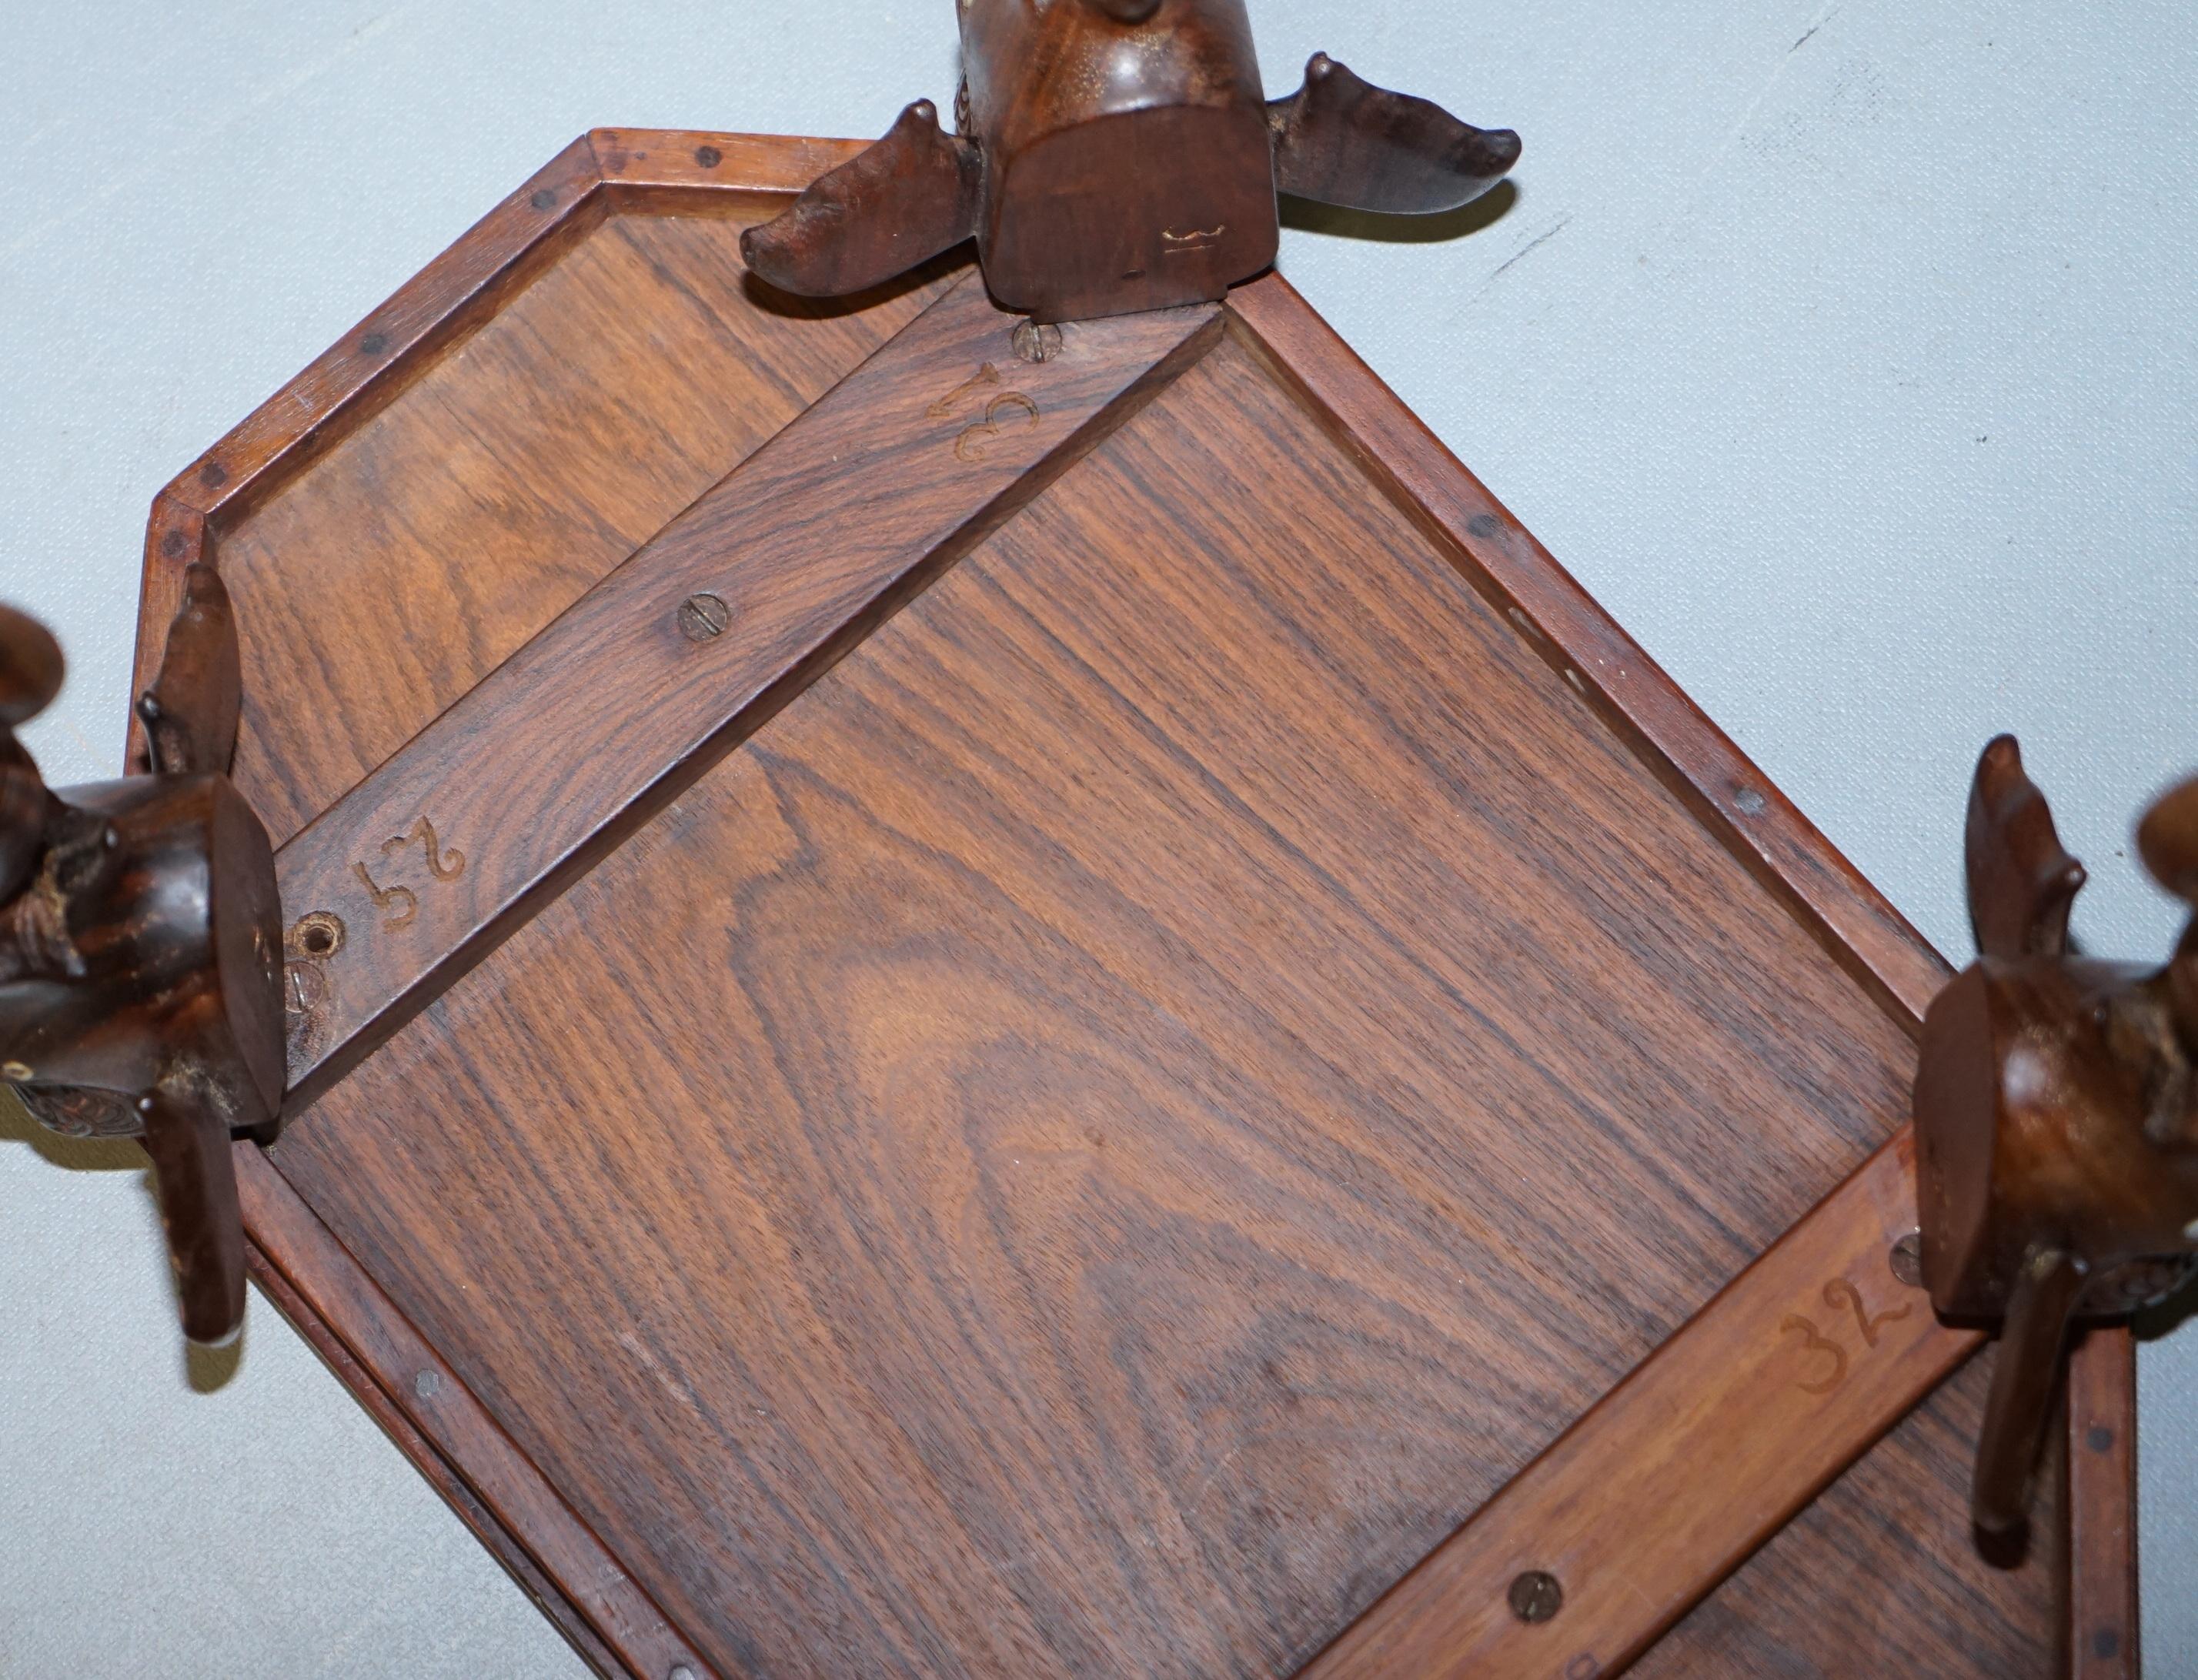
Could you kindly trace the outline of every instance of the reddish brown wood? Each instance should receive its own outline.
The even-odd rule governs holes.
[[[1013,326],[974,277],[964,281],[282,850],[277,869],[294,929],[289,1103],[299,1111],[589,864],[746,736],[945,566],[977,543],[1201,354],[1219,329],[1215,311],[1195,308],[1077,327],[1060,352],[1037,364],[1015,354]]]
[[[1908,1042],[1660,784],[1253,357],[1218,350],[420,1018],[303,1119],[277,1159],[672,1611],[709,1649],[766,1648],[794,1671],[1281,1671],[1480,1503],[1895,1123],[1906,1105]],[[1561,1157],[1561,1229],[1515,1200]],[[1720,906],[1719,940],[1675,947],[1679,904]],[[407,1092],[480,1093],[462,1126],[414,1110]],[[1172,1536],[1162,1572],[1118,1555],[1117,1534]],[[1637,1189],[1645,1160],[1683,1178],[1677,1202]],[[1608,1133],[1547,1108],[1556,1091],[1608,1118]],[[597,936],[603,918],[662,932],[643,945]],[[1028,1282],[986,1258],[1012,1235]],[[1031,1348],[1032,1323],[1063,1325],[1064,1346]],[[1683,1071],[1650,1049],[1676,1035],[1689,1046]],[[1960,1651],[1958,1612],[1929,1648]],[[562,1046],[616,1045],[577,1066]]]
[[[1975,1514],[1980,1527],[2003,1532],[2021,1524],[2073,1325],[2080,1315],[2119,1316],[2176,1287],[2198,1253],[2198,1036],[2180,1007],[2190,949],[2160,968],[2076,959],[2067,953],[2067,908],[2084,872],[2061,848],[2045,800],[2026,777],[2012,737],[1987,746],[1978,765],[1966,834],[1970,896],[1983,953],[1933,1003],[1927,1021],[1916,1094],[1925,1277],[1941,1312],[2006,1322],[1976,1476]],[[2165,887],[2194,887],[2186,861],[2198,853],[2198,781],[2156,804],[2140,828],[2139,851]]]
[[[185,1333],[200,1342],[223,1342],[240,1327],[244,1306],[244,1244],[228,1156],[232,1132],[270,1136],[281,1100],[281,921],[267,834],[227,776],[237,727],[236,640],[224,588],[210,567],[190,569],[160,676],[138,708],[155,730],[160,775],[49,793],[13,731],[52,700],[62,677],[60,650],[41,625],[0,606],[0,1075],[38,1119],[66,1136],[142,1136],[154,1163]]]
[[[1483,131],[1462,123],[1428,101],[1375,88],[1323,53],[1311,59],[1300,92],[1270,106],[1277,188],[1282,192],[1314,201],[1387,214],[1425,214],[1456,208],[1480,197],[1514,168],[1521,154],[1520,138],[1513,131]]]
[[[689,237],[689,223],[615,226],[597,241],[588,230],[527,288],[483,290],[474,278],[496,265],[494,217],[377,312],[416,317],[432,339],[502,358],[501,341],[566,318],[580,328],[559,364],[573,385],[558,401],[566,477],[584,488],[618,467],[631,475],[636,436],[607,433],[598,414],[648,415],[650,458],[667,469],[627,489],[615,512],[645,536],[846,372],[938,293],[935,278],[848,311],[804,311],[799,339],[759,334],[740,311],[701,305],[712,285],[739,282],[737,262],[712,270],[713,241]],[[326,579],[339,575],[370,601],[387,592],[404,599],[407,641],[435,664],[387,696],[354,689],[333,716],[367,737],[317,732],[269,765],[269,724],[311,717],[314,707],[288,708],[247,719],[241,770],[264,810],[273,795],[323,800],[344,787],[345,766],[371,764],[377,718],[396,743],[499,656],[491,609],[507,615],[503,646],[515,646],[582,588],[531,559],[601,552],[608,509],[598,497],[581,518],[515,519],[513,492],[475,475],[493,520],[472,530],[448,515],[416,541],[317,497],[311,414],[329,398],[323,370],[342,359],[333,352],[231,435],[261,439],[278,462],[260,482],[261,503],[230,519],[223,565],[253,599],[244,636],[259,692],[276,691],[302,661],[323,678],[385,654],[383,643],[311,618],[332,602]],[[443,1389],[441,1452],[410,1424],[347,1346],[407,1348],[411,1332],[341,1247],[300,1233],[295,1195],[250,1151],[240,1150],[250,1264],[346,1381],[529,1591],[550,1595],[555,1618],[589,1660],[656,1680],[663,1644],[643,1594],[506,1442],[464,1423],[486,1416],[454,1380]],[[621,206],[651,212],[750,216],[858,143],[596,131],[610,172],[638,187]],[[204,513],[164,491],[148,523],[139,637],[139,690],[152,682],[189,565],[213,553],[213,534]],[[654,329],[676,381],[604,355],[614,336],[593,330],[592,296],[631,311],[651,288],[695,302],[694,331],[660,312]],[[381,470],[398,472],[415,416],[339,387],[348,423],[323,435],[332,450],[370,449]],[[503,561],[503,588],[491,599],[445,602],[417,570],[422,549],[439,559],[451,541],[488,565]],[[445,388],[462,384],[456,367],[432,358],[389,392],[445,410]],[[601,1600],[631,1655],[611,1665],[578,1606]],[[303,1254],[325,1320],[288,1287],[268,1254],[290,1257]],[[313,546],[317,528],[343,530],[351,541],[323,562]],[[298,562],[298,575],[259,561],[263,540]],[[489,413],[526,405],[480,384]],[[629,387],[636,372],[656,374],[646,403]],[[385,1365],[399,1392],[410,1377],[402,1357]],[[299,612],[284,611],[285,590],[295,581]],[[525,374],[532,395],[544,389],[538,367]],[[483,422],[462,405],[448,411],[477,427]]]
[[[460,1503],[462,1517],[491,1520],[515,1543],[494,1548],[514,1568],[521,1556],[555,1585],[590,1634],[638,1677],[669,1676],[683,1662],[701,1680],[714,1675],[618,1561],[608,1553],[438,1355],[406,1322],[254,1145],[237,1148],[237,1179],[264,1281],[273,1283],[285,1305],[303,1305],[305,1329],[342,1376],[357,1371],[368,1381],[353,1387],[433,1483],[449,1493],[446,1466],[454,1466],[480,1509]]]
[[[335,1377],[417,1469],[594,1672],[606,1677],[636,1671],[602,1642],[555,1581],[475,1492],[451,1462],[414,1426],[390,1395],[254,1243],[247,1249],[250,1275],[264,1296],[308,1342]],[[356,1264],[345,1256],[339,1264],[354,1270]],[[597,1567],[617,1567],[601,1559]]]
[[[743,249],[757,275],[799,295],[838,295],[873,286],[974,236],[989,286],[1007,305],[1051,323],[1218,299],[1271,264],[1280,239],[1276,189],[1358,208],[1418,213],[1455,208],[1486,192],[1518,160],[1518,136],[1471,128],[1427,102],[1375,89],[1323,55],[1313,58],[1302,91],[1268,107],[1242,0],[1079,0],[1045,6],[1019,0],[964,0],[960,9],[964,76],[955,135],[944,132],[930,101],[914,102],[875,147],[816,182],[781,218],[747,235]]]
[[[1621,1671],[1974,1351],[1980,1336],[1942,1327],[1920,1290],[1893,1275],[1892,1249],[1913,1229],[1912,1142],[1905,1131],[1731,1284],[1305,1671],[1304,1680],[1457,1680],[1492,1675],[1608,1675]],[[1544,1572],[1558,1582],[1562,1607],[1546,1620],[1528,1623],[1514,1612],[1509,1590],[1527,1572]]]
[[[2125,1325],[2111,1325],[2088,1329],[2071,1356],[2068,1367],[2065,1491],[2062,1509],[2066,1526],[2067,1581],[2066,1633],[2073,1680],[2137,1680],[2143,1671],[2138,1581],[2137,1353],[2135,1340]]]
[[[1510,521],[1277,281],[1238,294],[1243,343],[1257,349],[1269,374],[1309,398],[1330,433],[1344,442],[1362,469],[1416,521],[1428,539],[1515,625],[1561,679],[1566,672],[1607,722],[1761,879],[1785,898],[1835,957],[1881,997],[1905,997],[1919,1009],[1943,974],[1928,950],[1702,719],[1607,621],[1533,544]],[[569,477],[582,486],[556,535],[500,538],[486,526],[480,538],[462,538],[502,585],[498,595],[446,607],[437,596],[424,529],[411,582],[401,587],[415,620],[405,627],[433,656],[422,660],[413,689],[381,693],[363,685],[313,735],[284,741],[279,755],[269,756],[264,720],[247,719],[247,745],[255,798],[309,816],[388,756],[405,738],[546,623],[652,531],[650,507],[659,525],[752,447],[730,427],[712,431],[712,443],[697,448],[683,493],[670,476],[618,516],[630,525],[590,539],[582,508],[603,505],[609,493],[609,474],[583,464],[588,457],[584,435],[576,431],[558,448]],[[625,252],[645,253],[655,274],[677,282],[685,298],[709,299],[717,282],[686,221],[665,221],[660,238],[628,219],[580,230],[552,265],[540,270],[538,289],[503,294],[486,313],[462,298],[446,302],[462,320],[443,328],[455,342],[477,328],[486,328],[480,344],[498,342],[495,323],[533,308],[536,325],[558,318],[548,305],[554,292],[558,311],[582,308],[596,283],[630,291],[634,284],[608,264]],[[677,209],[682,217],[706,209],[742,218],[758,201],[751,185],[716,179],[738,157],[751,177],[767,169],[776,144],[730,137],[651,135],[605,131],[592,137],[605,173],[620,183],[606,202],[620,212]],[[255,651],[247,626],[247,661],[259,658],[277,687],[288,669],[331,670],[388,644],[387,629],[369,619],[344,623],[340,634],[317,644],[312,639],[330,628],[315,621],[333,596],[363,580],[368,596],[398,575],[393,543],[387,561],[354,552],[332,551],[307,567],[321,600],[278,606],[270,616],[276,628],[268,642]],[[334,478],[311,471],[314,456],[294,445],[284,446],[282,468],[255,492],[271,499],[227,512],[224,562],[242,557],[249,589],[274,600],[289,575],[282,555],[297,556],[312,532],[340,525],[340,513],[329,524],[303,522],[309,502],[338,508]],[[772,386],[740,370],[759,365],[776,372],[797,340],[785,341],[753,340],[726,371],[688,393],[660,374],[625,399],[628,413],[701,413],[718,391],[736,389],[736,404],[787,403],[777,424],[816,394],[777,397]],[[1724,1616],[1719,1646],[1736,1674],[1772,1672],[1765,1656],[1780,1637],[1778,1606],[1792,1602],[1791,1590],[1773,1585],[1769,1595],[1721,1594],[1702,1614],[1730,1603],[1742,1607]],[[1861,1500],[1864,1514],[1841,1558],[1878,1541],[1887,1503],[1907,1483],[1875,1473],[1883,1452],[1869,1459],[1827,1500]],[[800,322],[802,343],[850,344],[883,316],[921,306],[921,296],[869,302],[842,318],[811,317]],[[354,1334],[387,1328],[394,1310],[370,1283],[363,1293],[346,1285],[324,1292],[331,1316]],[[541,1486],[538,1448],[504,1459],[459,1442],[447,1448],[473,1487],[519,1466]],[[1983,1581],[1953,1592],[1939,1616],[1950,1670],[1960,1658],[1962,1619],[2008,1589]],[[1825,1501],[1745,1572],[1742,1582],[1794,1580],[1793,1549],[1819,1543],[1806,1532]],[[395,438],[401,427],[427,421],[427,409],[403,404],[326,440],[345,451]],[[597,1551],[595,1563],[556,1555],[558,1548],[534,1546],[530,1552],[567,1591],[584,1590],[599,1566],[631,1584],[624,1569]],[[187,552],[181,539],[171,544],[160,520],[184,524],[196,511],[171,498],[156,506],[154,530],[148,533],[148,584],[167,576],[149,562],[172,566]],[[419,393],[434,392],[436,404],[463,398],[456,363],[433,358],[417,375]],[[2021,1617],[2009,1615],[1998,1625],[2006,1639],[1990,1645],[1995,1671],[2021,1671]],[[557,1526],[521,1498],[488,1500],[519,1534]],[[566,554],[578,541],[584,557],[568,573],[545,577],[528,569],[528,555]],[[621,373],[618,363],[608,359],[555,409],[560,413]],[[486,612],[487,633],[473,647],[445,629]],[[581,313],[564,352],[568,357],[601,342]],[[323,1258],[332,1270],[357,1282],[365,1280],[350,1255],[337,1247]],[[442,423],[462,436],[486,424],[484,413],[454,413]],[[628,844],[616,857],[638,858],[662,843],[653,828]],[[1941,1455],[1898,1461],[1914,1473],[1936,1478],[1944,1469]],[[712,332],[747,332],[746,315],[715,311]],[[470,1371],[486,1404],[507,1409],[509,1395]],[[815,172],[813,151],[788,171],[789,185]],[[452,997],[460,999],[506,960],[501,955]],[[278,398],[264,414],[275,431],[288,422]],[[411,482],[398,462],[382,463],[399,484]],[[806,699],[780,722],[801,718],[814,702]],[[1974,1427],[1957,1412],[1948,1427],[1958,1433]],[[424,1020],[439,1021],[452,1006],[448,999]],[[276,515],[288,511],[299,519],[279,530]],[[838,161],[854,149],[840,143],[827,161]],[[703,459],[712,451],[734,451],[711,466]],[[1317,443],[1297,447],[1308,458],[1320,455]],[[1353,552],[1358,538],[1340,542],[1337,552]],[[1912,1613],[1896,1605],[1886,1612],[1896,1620]],[[660,821],[676,824],[683,802]],[[790,386],[797,391],[808,374],[794,373]],[[448,526],[448,510],[437,515],[436,529]],[[666,324],[677,317],[660,311],[654,319]],[[1735,899],[1747,896],[1743,887],[1728,891]],[[621,1546],[628,1560],[641,1554]],[[1912,1591],[1902,1605],[1920,1602]],[[1369,1581],[1369,1596],[1381,1583]]]
[[[1869,882],[1777,790],[1372,371],[1278,274],[1235,292],[1230,311],[1266,356],[1276,377],[1296,387],[1378,480],[1441,538],[1469,580],[1518,626],[1532,647],[1630,742],[1763,883],[1788,903],[1852,976],[1888,1005],[1894,1018],[1916,1027],[1949,974],[1944,961]]]

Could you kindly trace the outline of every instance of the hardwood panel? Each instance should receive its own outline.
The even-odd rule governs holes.
[[[1989,1374],[1989,1359],[1973,1360],[1628,1671],[1633,1680],[1852,1680],[1858,1675],[1991,1680],[2054,1674],[2056,1643],[2053,1617],[2057,1549],[2043,1540],[2015,1566],[1994,1565],[1980,1555],[1968,1525],[1968,1483]],[[2050,1511],[2041,1508],[2035,1533],[2051,1534]]]
[[[1885,1136],[1905,1113],[1909,1041],[1241,348],[1219,350],[330,1094],[278,1146],[277,1164],[671,1613],[730,1670],[779,1675],[1278,1675],[1308,1658]]]
[[[1912,1131],[1906,1128],[1786,1234],[1305,1669],[1301,1680],[1457,1680],[1484,1674],[1598,1673],[1623,1668],[1828,1485],[1976,1348],[1979,1332],[1942,1326],[1921,1289],[1895,1276],[1890,1257],[1916,1222]],[[1537,1579],[1548,1611],[1524,1617],[1515,1609],[1518,1583]]]
[[[280,845],[918,313],[945,282],[936,270],[897,292],[840,307],[763,302],[749,288],[736,246],[742,218],[636,216],[605,220],[382,410],[218,539],[218,564],[238,606],[247,696],[236,776]]]

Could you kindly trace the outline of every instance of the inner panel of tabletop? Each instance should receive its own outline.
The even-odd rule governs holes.
[[[1225,344],[306,1114],[276,1153],[282,1170],[610,1544],[722,1658],[777,1673],[1283,1674],[1311,1653],[1862,1157],[1904,1111],[1909,1044],[1242,350]],[[595,233],[420,384],[222,544],[253,647],[244,781],[282,835],[334,798],[914,313],[937,281],[852,311],[780,316],[744,291],[730,222],[620,218]]]

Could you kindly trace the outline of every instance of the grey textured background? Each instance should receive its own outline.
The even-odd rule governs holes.
[[[1458,8],[1450,0],[1253,0],[1271,88],[1285,91],[1314,48],[1527,137],[1515,197],[1493,222],[1401,245],[1311,228],[1287,237],[1284,268],[1378,369],[1943,950],[1966,957],[1957,838],[1965,776],[1984,738],[2015,728],[2095,876],[2076,926],[2094,949],[2157,954],[2176,919],[2126,859],[2128,821],[2144,799],[2198,757],[2198,425],[2193,402],[2198,288],[2198,11],[2183,0],[1701,0]],[[142,523],[156,488],[584,127],[610,124],[872,135],[910,97],[953,91],[953,15],[946,0],[847,0],[842,4],[338,0],[40,7],[5,0],[0,90],[12,142],[0,202],[0,593],[46,616],[73,658],[71,690],[32,740],[57,782],[117,770]],[[264,1301],[234,1374],[184,1365],[140,1156],[47,1143],[12,1110],[0,1114],[0,1676],[15,1680],[108,1677],[555,1677],[579,1665]],[[2143,1359],[2149,1667],[2154,1676],[2198,1675],[2198,1328],[2149,1346]]]

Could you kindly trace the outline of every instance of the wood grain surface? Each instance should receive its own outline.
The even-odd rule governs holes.
[[[1218,310],[1202,305],[1072,326],[1042,363],[1015,354],[1015,324],[968,276],[280,849],[276,866],[285,905],[298,925],[326,929],[292,968],[299,991],[289,1043],[290,1107],[302,1107],[577,873],[781,705],[1201,353],[1219,333]]]
[[[1891,1129],[1900,1043],[1946,971],[1915,934],[1286,286],[1274,276],[1235,294],[1229,398],[1187,408],[1203,369],[632,841],[311,1117],[275,1160],[241,1165],[255,1270],[522,1583],[597,1661],[651,1677],[704,1646],[728,1673],[1279,1672],[1311,1655]],[[294,828],[361,778],[936,297],[951,259],[898,293],[812,311],[745,283],[739,228],[860,147],[745,136],[596,131],[505,201],[156,501],[140,626],[162,629],[183,566],[202,554],[241,573],[247,638],[267,603],[259,690],[280,703],[246,722],[253,798]],[[2050,1596],[2024,1571],[1987,1569],[1958,1533],[1975,1423],[1974,1366],[1869,1453],[1656,1645],[1639,1671],[1701,1674],[2046,1673]],[[1440,785],[1400,818],[1355,826],[1347,793],[1398,783],[1393,753],[1345,776],[1346,797],[1307,810],[1401,894],[1306,849],[1318,887],[1366,911],[1282,964],[1334,912],[1259,890],[1288,875],[1230,833],[1215,888],[1202,810],[1183,791],[1077,826],[1107,796],[1120,723],[1051,717],[995,751],[979,727],[985,683],[940,698],[935,674],[1011,643],[1016,610],[1048,632],[1026,663],[1055,708],[1095,676],[1235,823],[1284,851],[1302,838],[1268,805],[1356,762],[1364,730],[1313,739],[1335,686],[1379,712],[1381,733],[1418,716],[1393,703],[1440,665],[1416,773]],[[1234,618],[1166,640],[1147,676],[1152,695],[1056,625],[1107,620],[1045,567],[1125,568],[1127,593],[1200,613],[1243,544],[1277,545],[1234,580],[1321,671],[1275,658],[1215,706],[1201,687],[1237,672]],[[1709,934],[1700,985],[1590,1023],[1624,1043],[1609,1088],[1583,1092],[1567,1115],[1512,1107],[1521,1064],[1561,1080],[1576,1015],[1504,996],[1516,965],[1573,969],[1572,1009]],[[1667,1127],[1672,1069],[1643,1076],[1708,1021],[1755,1054],[1805,1053],[1756,1075],[1811,1100],[1773,1118],[1743,1110],[1753,1086]],[[1226,722],[1287,688],[1303,759],[1253,796],[1173,706]],[[908,782],[901,760],[974,754],[1061,807],[1030,815],[1016,846],[968,810],[975,782]],[[1013,1009],[914,1009],[875,978],[916,964],[951,980],[965,949],[990,952],[980,1003],[1009,983]],[[821,856],[758,864],[735,851],[762,819],[770,835],[831,834],[839,861],[804,928],[787,878]],[[1050,1177],[1013,1174],[997,1142],[1067,1136],[1081,1102],[1143,1144],[1129,1166],[1086,1142],[1038,1158]],[[634,1009],[534,994],[510,970],[611,939],[578,966],[607,996],[656,973]],[[1537,787],[1544,759],[1586,752],[1601,806],[1584,860],[1557,857],[1576,776]],[[945,826],[919,866],[949,876],[903,906],[864,863]],[[1522,827],[1509,801],[1442,776],[1445,753],[1529,765]],[[1326,615],[1265,600],[1268,562],[1335,585]],[[1070,490],[1074,554],[1047,561],[1015,545]],[[1470,796],[1459,845],[1499,836],[1471,870],[1436,842],[1445,800]],[[736,1380],[791,1386],[797,1403],[765,1421],[727,1402]],[[895,1280],[896,1248],[957,1219],[945,1259]],[[450,1046],[476,1009],[497,1024],[485,1081]],[[1331,645],[1340,619],[1412,621],[1401,660],[1385,639]],[[912,1476],[914,1517],[866,1542],[864,1514]],[[1479,1270],[1446,1314],[1421,1298],[1462,1247]],[[787,913],[769,927],[712,922],[721,891]],[[604,1090],[604,1046],[653,1057],[646,1079]],[[1341,520],[1293,523],[1298,498],[1352,485]],[[1630,865],[1663,904],[1643,936],[1636,898],[1604,889]],[[775,1503],[776,1481],[816,1453],[834,1477]],[[1332,1086],[1350,1100],[1274,1126],[1276,1104]],[[1454,1097],[1503,1022],[1493,1090]],[[1421,607],[1462,577],[1487,620]],[[555,1456],[611,1449],[584,1497]],[[1411,946],[1462,931],[1466,980]],[[1050,1497],[996,1521],[987,1503],[1035,1478]],[[1211,1047],[1123,1076],[1148,1039]],[[812,1125],[781,1138],[771,1114],[827,1092]],[[1004,1655],[965,1619],[1011,1601]],[[789,1615],[805,1631],[788,1658],[757,1631]],[[1116,1004],[1166,991],[1201,1006],[1179,1014]],[[1236,925],[1214,953],[1181,948],[1185,929]],[[1344,1163],[1309,1223],[1305,1175]],[[1768,949],[1771,996],[1733,997]],[[963,914],[932,928],[923,911],[960,892]],[[772,1589],[752,1602],[726,1583],[760,1571]],[[741,1325],[770,1320],[758,1374]],[[828,1231],[828,1266],[786,1230]],[[697,957],[681,942],[692,926],[724,936]],[[758,786],[774,819],[728,809]],[[1246,1072],[1231,1045],[1283,1047]],[[1134,649],[1150,612],[1113,622]]]
[[[402,1033],[292,1129],[277,1164],[590,1524],[723,1667],[777,1674],[1284,1674],[1313,1654],[1893,1129],[1905,1111],[1908,1039],[1666,789],[1249,351],[1231,344],[1202,363]]]
[[[2062,1671],[2054,1625],[2055,1581],[2062,1561],[2044,1526],[2025,1552],[1987,1561],[1977,1547],[1968,1519],[1968,1485],[1990,1373],[1989,1359],[1973,1359],[1625,1671],[1631,1680],[1878,1680],[1881,1676],[1936,1680],[2057,1680]]]
[[[867,307],[782,314],[747,299],[733,225],[700,218],[619,218],[608,221],[392,402],[219,538],[219,566],[232,590],[252,602],[241,619],[247,708],[237,769],[279,846],[370,772],[922,311],[942,282],[935,279]]]
[[[1440,1680],[1492,1674],[1614,1674],[1631,1664],[1696,1602],[1702,1582],[1730,1572],[1975,1349],[1980,1335],[1942,1326],[1919,1287],[1899,1281],[1889,1262],[1894,1245],[1914,1230],[1913,1141],[1906,1130],[1626,1379],[1305,1671],[1305,1680],[1374,1680],[1397,1673]],[[1522,1620],[1509,1597],[1513,1584],[1531,1572],[1549,1577],[1563,1594],[1562,1607],[1545,1620]],[[1631,1523],[1613,1521],[1614,1512],[1644,1514]],[[1958,1548],[1937,1549],[1942,1570]]]

